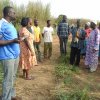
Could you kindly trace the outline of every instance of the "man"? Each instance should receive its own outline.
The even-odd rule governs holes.
[[[38,25],[38,20],[36,18],[34,21],[34,28],[33,26],[34,32],[34,45],[37,50],[38,60],[40,63],[41,61],[41,54],[40,49],[41,37],[41,31],[39,26]]]
[[[86,67],[90,69],[90,72],[92,72],[96,71],[98,65],[98,61],[99,49],[100,35],[100,33],[98,29],[97,28],[97,22],[96,21],[92,21],[90,25],[90,26],[92,30],[88,39],[87,43],[86,56],[85,61],[85,65],[88,66]]]
[[[50,59],[50,58],[52,55],[52,40],[53,36],[52,38],[53,28],[51,26],[50,20],[47,20],[47,26],[43,28],[43,33],[42,34],[44,38],[44,58],[46,59]]]
[[[60,44],[60,51],[61,55],[66,55],[67,52],[66,47],[68,39],[69,27],[68,28],[67,18],[64,14],[63,16],[63,20],[62,21],[58,26],[58,28],[57,33],[59,38]]]
[[[16,76],[17,68],[18,68],[19,58],[20,51],[18,42],[21,42],[17,39],[18,37],[17,32],[15,28],[14,27],[11,22],[15,20],[16,16],[15,17],[15,12],[13,8],[9,6],[6,6],[3,10],[4,19],[3,17],[0,24],[0,34],[1,38],[0,39],[0,60],[2,64],[3,68],[4,76],[2,87],[2,100],[17,100],[15,93],[14,85]]]
[[[80,60],[80,56],[81,48],[82,50],[84,46],[85,32],[85,31],[80,28],[80,20],[77,20],[77,26],[72,29],[71,28],[72,38],[71,46],[70,59],[70,64],[73,65],[75,64],[75,66],[79,66]]]

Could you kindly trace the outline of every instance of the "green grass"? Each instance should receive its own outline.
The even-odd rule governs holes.
[[[2,88],[1,88],[3,76],[2,66],[0,62],[0,93],[1,95]]]
[[[90,98],[88,94],[89,94],[88,89],[86,88],[82,89],[84,90],[76,89],[71,90],[73,91],[67,92],[63,92],[59,93],[56,97],[56,100],[90,100]]]
[[[0,63],[0,85],[2,83],[3,75],[2,69],[2,65]]]
[[[53,100],[100,100],[100,97],[98,93],[100,92],[99,89],[100,91],[100,85],[98,81],[98,79],[95,73],[91,73],[93,74],[86,72],[83,71],[85,70],[81,68],[73,65],[74,66],[69,65],[69,51],[67,55],[68,56],[62,56],[57,59],[57,65],[55,67],[55,75],[57,80],[56,80],[58,85],[57,88],[57,90],[54,96],[55,99]],[[68,50],[70,50],[69,47]]]

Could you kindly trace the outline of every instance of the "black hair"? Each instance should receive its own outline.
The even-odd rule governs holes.
[[[34,19],[34,23],[38,21],[37,19]]]
[[[79,19],[77,19],[77,23],[80,23],[82,21]]]
[[[32,18],[31,17],[27,17],[29,23],[30,18],[31,20]]]
[[[52,20],[47,20],[47,24],[48,23]]]
[[[28,25],[28,18],[27,17],[23,17],[21,21],[21,25],[24,27]]]
[[[10,10],[10,9],[14,8],[10,6],[6,6],[5,8],[4,6],[3,13],[4,17],[8,16],[8,14]]]

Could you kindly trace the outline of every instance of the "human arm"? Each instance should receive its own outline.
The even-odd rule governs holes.
[[[94,30],[95,32],[95,38],[94,36],[95,40],[94,38],[95,43],[94,41],[94,47],[93,52],[97,51],[98,50],[99,50],[100,36],[100,34],[98,30]]]
[[[41,43],[42,37],[42,33],[39,34],[39,39],[40,39],[39,43]]]
[[[19,43],[21,41],[17,38],[16,38],[12,40],[0,40],[0,46],[4,46],[12,43]]]
[[[57,30],[57,34],[59,38],[59,30],[60,32],[59,27],[61,26],[58,25]]]
[[[82,28],[81,30],[77,31],[76,36],[78,39],[83,40],[85,39],[86,33]]]
[[[45,28],[43,28],[42,35],[43,39],[44,37],[44,36],[45,30],[44,32]]]
[[[34,53],[32,49],[32,46],[30,41],[30,36],[32,36],[31,33],[27,29],[23,29],[22,33],[21,34],[22,34],[22,38],[24,38],[23,42],[25,43],[32,55],[34,55]],[[25,37],[25,38],[24,37]]]
[[[28,40],[27,37],[24,41],[30,51],[32,55],[33,57],[34,55],[34,53],[31,47],[31,45]]]

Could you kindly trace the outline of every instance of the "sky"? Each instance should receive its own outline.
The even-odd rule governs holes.
[[[55,17],[57,17],[61,14],[63,14],[67,15],[68,18],[82,18],[94,20],[99,20],[100,22],[100,11],[99,13],[100,5],[100,0],[12,0],[12,1],[16,2],[17,6],[18,5],[22,4],[27,5],[28,2],[31,1],[40,1],[45,5],[49,3],[50,5],[51,15]]]

